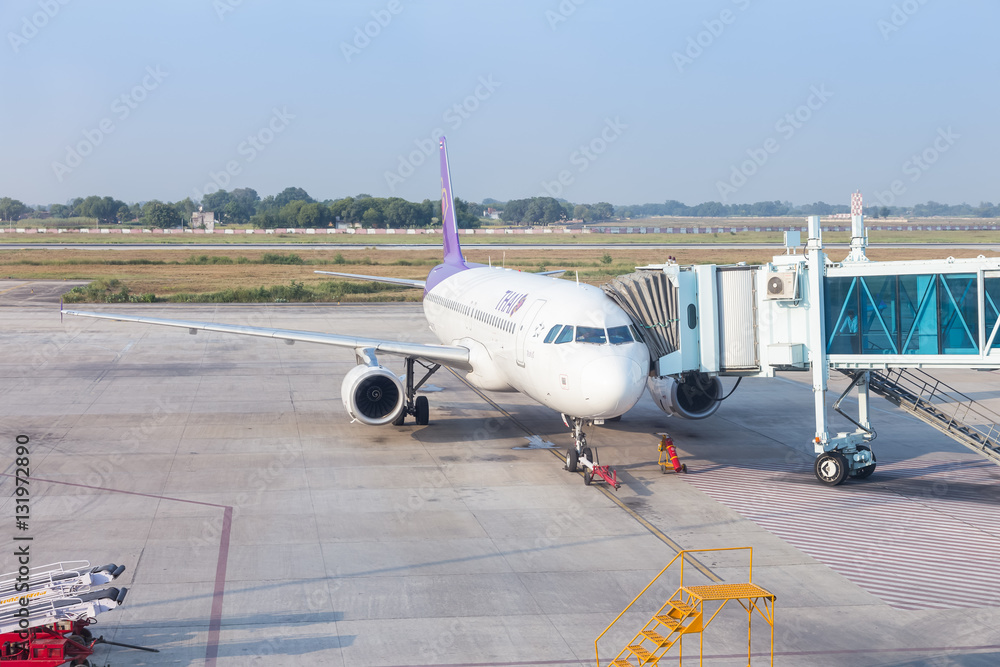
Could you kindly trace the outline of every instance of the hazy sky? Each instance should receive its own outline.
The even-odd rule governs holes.
[[[639,1],[635,0],[368,0],[351,2],[238,0],[6,0],[0,7],[0,78],[4,89],[0,194],[38,205],[99,193],[130,201],[192,197],[216,187],[254,187],[263,197],[294,184],[320,199],[365,193],[418,200],[437,197],[436,132],[448,134],[456,195],[473,200],[519,198],[549,193],[577,202],[643,203],[677,199],[692,204],[707,200],[849,203],[849,193],[860,187],[870,203],[941,201],[953,203],[1000,199],[997,182],[1000,51],[995,38],[1000,6],[987,0],[847,0],[819,3],[784,0]]]

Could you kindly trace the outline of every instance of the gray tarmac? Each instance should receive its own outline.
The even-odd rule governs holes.
[[[69,317],[61,323],[56,300],[65,283],[22,286],[0,281],[0,470],[0,512],[8,541],[15,533],[12,501],[15,436],[30,437],[32,565],[77,559],[125,564],[126,604],[99,617],[96,632],[111,640],[158,648],[157,655],[103,646],[96,664],[145,665],[541,666],[594,664],[594,639],[678,550],[753,546],[753,581],[777,594],[775,665],[859,666],[990,665],[1000,664],[1000,589],[989,559],[1000,550],[1000,470],[878,398],[874,401],[880,469],[869,480],[831,489],[818,485],[811,472],[812,397],[807,374],[746,381],[712,418],[698,422],[669,419],[646,398],[619,423],[593,428],[588,438],[623,481],[617,493],[562,470],[561,451],[523,448],[530,433],[565,449],[571,439],[556,414],[515,394],[490,394],[502,412],[443,370],[430,380],[431,425],[375,428],[349,423],[339,398],[341,378],[354,363],[350,352],[326,347]],[[407,304],[195,306],[131,304],[93,308],[177,318],[370,335],[432,343],[419,306]],[[746,664],[745,612],[726,608],[705,634],[706,665]],[[678,585],[677,575],[667,574],[600,644],[604,665]],[[684,569],[687,583],[746,580],[746,551],[705,554]],[[945,371],[941,377],[997,409],[1000,373]],[[654,432],[671,432],[690,474],[660,474]],[[753,652],[767,651],[767,626],[758,618],[753,627]],[[685,642],[685,657],[696,659],[697,641]],[[0,571],[14,570],[12,556],[2,557]]]

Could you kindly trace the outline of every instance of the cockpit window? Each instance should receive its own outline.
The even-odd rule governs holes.
[[[640,342],[643,340],[638,331],[634,325],[629,325],[629,328],[632,334],[635,341]]]
[[[558,335],[555,340],[555,344],[560,344],[567,343],[572,341],[574,336],[574,326],[566,325]]]
[[[617,327],[610,327],[608,330],[608,340],[610,344],[615,345],[633,342],[633,338],[628,326],[619,326]]]
[[[577,327],[576,340],[578,342],[593,344],[605,344],[607,341],[606,333],[603,328],[589,327],[584,327]]]
[[[544,343],[547,344],[552,343],[559,331],[562,327],[562,325],[555,325],[550,329],[548,333],[544,339]]]

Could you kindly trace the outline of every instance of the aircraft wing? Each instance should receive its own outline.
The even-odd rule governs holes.
[[[536,272],[535,275],[541,275],[545,276],[560,275],[566,273],[566,270],[551,270],[553,271],[548,271]]]
[[[315,270],[314,273],[330,275],[379,282],[402,285],[422,289],[426,287],[426,282],[421,280],[403,279],[404,278],[381,277],[348,273],[327,271]]]
[[[461,370],[471,371],[472,367],[469,361],[470,351],[464,347],[391,341],[327,333],[302,331],[168,319],[120,314],[63,310],[64,314],[103,319],[161,325],[188,329],[192,333],[204,331],[255,336],[297,342],[318,343],[357,350],[370,348],[377,352],[419,359]]]

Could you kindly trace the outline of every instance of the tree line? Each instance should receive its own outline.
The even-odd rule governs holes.
[[[297,227],[325,227],[338,222],[360,225],[367,228],[425,228],[440,224],[440,201],[430,200],[414,203],[397,197],[381,198],[365,194],[320,202],[314,199],[302,188],[290,187],[277,194],[261,198],[253,188],[240,188],[230,191],[220,190],[204,196],[200,204],[205,211],[214,212],[216,220],[224,224],[251,225],[258,228]],[[128,204],[109,196],[92,196],[75,199],[67,204],[53,204],[47,207],[38,207],[37,211],[46,211],[55,219],[84,218],[96,219],[99,224],[130,223],[146,227],[169,228],[179,227],[191,220],[191,214],[199,209],[199,204],[188,198],[173,203],[154,200],[142,203]],[[456,220],[460,228],[471,228],[480,226],[481,205],[455,198]],[[37,210],[5,196],[0,201],[0,219],[7,221],[17,220]]]
[[[238,188],[231,191],[221,190],[205,195],[200,204],[188,198],[175,202],[152,201],[129,204],[109,196],[90,196],[34,209],[11,197],[0,198],[0,221],[11,222],[43,210],[56,219],[83,218],[96,219],[99,224],[129,223],[149,227],[171,228],[185,225],[199,206],[214,213],[216,220],[224,224],[251,225],[258,228],[298,227],[324,227],[341,222],[368,228],[425,228],[440,224],[440,201],[426,199],[418,203],[395,197],[381,198],[364,194],[332,200],[316,201],[301,187],[289,187],[276,194],[261,198],[253,188]],[[512,225],[546,225],[578,220],[588,223],[665,216],[688,217],[770,217],[848,214],[851,207],[820,202],[796,206],[789,202],[769,201],[741,204],[728,204],[712,201],[690,206],[676,200],[616,207],[606,202],[578,204],[550,197],[533,197],[506,201],[487,198],[480,204],[455,198],[457,220],[460,228],[479,227],[485,206],[496,210],[504,223]],[[1000,217],[1000,206],[986,201],[974,207],[968,204],[951,205],[931,201],[910,207],[896,206],[868,206],[864,211],[868,218],[907,217]]]

